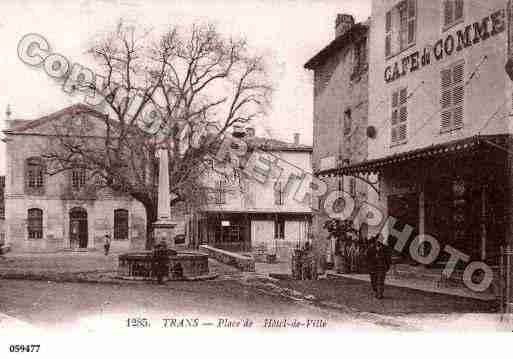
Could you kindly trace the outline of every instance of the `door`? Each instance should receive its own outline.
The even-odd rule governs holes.
[[[70,244],[71,248],[87,248],[88,244],[88,230],[87,211],[82,208],[73,208],[70,212]]]
[[[410,263],[412,261],[410,257],[409,248],[412,240],[418,235],[419,214],[418,193],[406,193],[408,194],[396,195],[392,195],[388,197],[388,211],[389,215],[397,220],[393,229],[401,231],[406,224],[413,228],[413,232],[401,253],[403,260]],[[396,239],[394,237],[391,243],[391,247],[394,247]]]

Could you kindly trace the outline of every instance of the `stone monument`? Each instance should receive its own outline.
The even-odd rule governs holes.
[[[157,221],[153,223],[154,243],[158,243],[162,240],[165,240],[168,246],[172,248],[175,246],[174,239],[174,233],[173,229],[177,224],[171,220],[170,192],[169,187],[169,157],[167,148],[164,147],[160,149],[159,160],[158,194]]]

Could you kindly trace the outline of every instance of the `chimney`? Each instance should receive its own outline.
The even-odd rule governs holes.
[[[337,38],[342,35],[346,33],[354,24],[354,18],[352,15],[348,14],[337,14],[336,20],[335,23],[335,38]]]
[[[255,128],[253,127],[246,127],[246,135],[249,137],[254,137],[256,133]]]
[[[299,145],[300,143],[300,134],[298,133],[294,133],[294,145]]]
[[[243,126],[237,125],[235,125],[234,127],[233,125],[232,136],[237,138],[241,138],[245,137],[246,133],[242,127]]]

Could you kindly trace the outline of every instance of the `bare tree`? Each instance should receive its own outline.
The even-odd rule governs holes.
[[[55,135],[45,152],[48,171],[53,174],[79,167],[86,169],[96,188],[107,187],[114,191],[130,195],[145,206],[147,218],[147,235],[157,217],[157,204],[158,150],[164,150],[169,152],[170,191],[174,196],[173,202],[186,201],[189,205],[198,206],[204,203],[208,190],[200,179],[212,168],[208,159],[218,146],[220,141],[233,126],[259,119],[269,106],[271,90],[264,59],[252,52],[245,40],[230,38],[221,35],[213,25],[194,25],[188,29],[173,27],[156,38],[151,31],[139,31],[133,26],[127,26],[120,20],[115,31],[96,39],[88,52],[98,63],[96,82],[83,84],[103,105],[101,113],[94,109],[73,114],[67,125],[55,128]],[[102,134],[96,137],[91,134],[83,115],[93,115],[102,122]]]

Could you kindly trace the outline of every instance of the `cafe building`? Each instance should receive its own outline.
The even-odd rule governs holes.
[[[369,63],[368,153],[366,160],[347,165],[337,171],[341,174],[365,178],[378,177],[377,185],[368,187],[368,201],[378,208],[387,216],[395,217],[394,228],[374,228],[386,235],[393,245],[396,238],[388,235],[411,227],[410,240],[419,234],[429,234],[439,242],[442,248],[449,245],[468,256],[470,260],[484,261],[491,265],[497,264],[500,248],[511,235],[509,175],[511,171],[508,161],[511,143],[512,82],[504,70],[511,49],[510,23],[511,13],[508,1],[494,0],[483,2],[456,0],[425,1],[417,0],[376,0],[372,2]],[[448,259],[448,254],[442,251],[431,266],[443,268]],[[400,261],[413,264],[407,249],[400,257]]]

